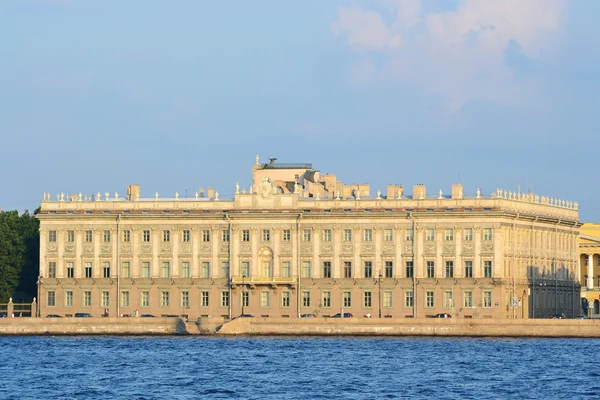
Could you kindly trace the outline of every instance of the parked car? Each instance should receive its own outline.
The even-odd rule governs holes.
[[[579,319],[586,319],[586,316],[582,314],[579,315],[574,318]]]
[[[317,315],[313,314],[307,313],[309,314],[303,314],[299,317],[304,318],[316,318],[316,316]]]
[[[343,316],[343,318],[352,318],[353,316],[354,315],[348,312],[345,312]],[[341,318],[341,313],[338,313],[334,315],[330,318]]]
[[[151,314],[141,314],[141,316],[139,317],[144,318],[154,318],[155,316]]]
[[[431,318],[452,318],[452,316],[450,314],[446,313],[439,313],[435,315]]]
[[[77,318],[92,318],[92,315],[89,313],[75,313],[74,317]]]
[[[48,318],[62,318],[62,316],[61,315],[53,314],[49,314],[45,317]]]

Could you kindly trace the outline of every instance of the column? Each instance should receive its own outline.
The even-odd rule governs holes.
[[[587,271],[588,279],[587,286],[588,290],[593,290],[594,288],[594,282],[593,269],[594,271],[593,264],[593,254],[587,254],[588,260],[588,273]]]
[[[403,262],[401,257],[403,252],[403,240],[402,233],[403,231],[401,226],[395,224],[393,231],[393,240],[395,253],[394,268],[394,276],[396,279],[401,278],[405,275]]]
[[[172,244],[171,251],[171,276],[174,278],[178,278],[180,275],[180,267],[179,250],[180,242],[182,239],[181,234],[182,236],[182,229],[176,226],[172,228],[171,239]]]
[[[250,277],[261,277],[261,268],[263,267],[258,265],[260,261],[258,257],[259,243],[259,236],[261,233],[258,228],[253,227],[249,228],[250,232],[251,248],[251,266]]]
[[[332,278],[338,279],[342,277],[341,266],[341,262],[339,254],[341,254],[341,239],[342,231],[339,226],[334,226],[332,229],[333,241],[334,245],[333,249],[332,270]]]

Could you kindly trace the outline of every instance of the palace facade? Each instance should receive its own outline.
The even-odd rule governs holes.
[[[198,190],[192,198],[161,198],[157,192],[149,198],[141,197],[139,185],[129,185],[125,198],[116,194],[44,196],[38,217],[40,221],[40,259],[39,298],[40,315],[89,313],[95,316],[182,315],[192,319],[204,316],[235,317],[243,313],[255,316],[296,318],[307,314],[322,317],[349,312],[355,317],[421,318],[445,312],[459,318],[540,318],[556,313],[579,314],[580,302],[578,235],[580,226],[577,203],[497,189],[490,197],[477,190],[471,197],[464,194],[462,185],[454,184],[447,196],[441,190],[432,196],[423,185],[414,185],[410,194],[400,185],[388,185],[385,192],[372,193],[369,184],[344,184],[331,174],[321,174],[309,164],[260,163],[257,156],[253,171],[253,184],[247,189],[236,184],[233,198],[221,198],[213,188]]]

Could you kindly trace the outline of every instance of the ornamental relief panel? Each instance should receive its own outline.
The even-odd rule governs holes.
[[[333,250],[333,245],[329,244],[322,244],[321,247],[321,252],[324,253],[331,253]]]
[[[456,250],[456,248],[455,244],[444,244],[443,247],[443,253],[449,254],[447,253],[454,254]]]
[[[310,244],[302,244],[301,247],[301,252],[304,253],[312,253],[313,250],[313,246]]]
[[[124,244],[120,246],[120,249],[121,253],[126,254],[131,254],[132,252],[132,245],[128,244]]]
[[[181,245],[180,248],[180,253],[183,254],[191,254],[192,250],[192,246],[188,244],[189,245]]]
[[[436,252],[436,247],[435,243],[425,243],[424,246],[424,253],[433,254],[437,253]]]
[[[211,251],[211,246],[209,245],[203,244],[199,246],[199,252],[204,254],[212,252]]]
[[[394,244],[383,244],[382,249],[383,252],[386,253],[392,253],[395,251],[395,247]]]
[[[288,254],[292,252],[292,245],[288,243],[282,243],[280,247],[280,253],[284,253]]]
[[[100,252],[100,254],[111,254],[112,252],[112,246],[110,245],[101,245]]]
[[[467,243],[462,245],[462,252],[465,253],[473,253],[474,251],[474,244],[472,243]]]
[[[410,243],[405,243],[404,246],[404,253],[413,253],[413,244],[412,242]]]
[[[490,243],[491,244],[487,244],[485,243],[481,245],[481,250],[482,254],[484,252],[488,253],[489,252],[493,252],[494,250],[494,245]]]
[[[47,248],[47,253],[57,253],[58,249],[57,245],[48,245]]]
[[[240,252],[243,253],[251,253],[252,249],[252,245],[250,244],[241,244],[240,247]]]
[[[219,249],[220,253],[228,253],[229,251],[229,245],[227,244],[220,244]]]
[[[364,244],[363,243],[361,252],[364,253],[373,253],[374,251],[374,245],[370,244]]]
[[[67,254],[74,254],[75,252],[75,245],[66,245],[64,248],[64,253]]]
[[[152,245],[147,244],[143,244],[141,247],[141,253],[144,254],[151,254],[152,252]]]
[[[163,253],[171,253],[172,251],[172,249],[171,244],[161,244],[160,247],[160,252]]]
[[[342,253],[353,253],[353,245],[351,244],[342,244],[341,249]]]

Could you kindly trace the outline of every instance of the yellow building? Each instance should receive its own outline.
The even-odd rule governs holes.
[[[445,313],[462,318],[512,318],[543,317],[556,313],[578,314],[581,290],[577,280],[579,223],[577,203],[498,189],[488,197],[477,190],[466,196],[460,183],[453,185],[447,195],[440,190],[429,194],[425,185],[414,185],[410,195],[400,185],[388,185],[385,192],[372,193],[369,184],[344,184],[334,175],[322,175],[309,164],[260,163],[257,156],[248,190],[236,184],[233,198],[222,198],[213,188],[198,190],[192,198],[151,196],[142,198],[139,186],[129,185],[126,197],[106,193],[93,196],[44,194],[40,215],[40,266],[39,293],[41,315],[54,314],[69,316],[82,312],[94,315],[184,315],[188,317],[251,315],[295,318],[307,314],[322,317],[348,312],[357,317],[424,317]]]
[[[600,224],[594,223],[584,223],[580,229],[579,249],[580,255],[580,261],[579,280],[582,285],[582,298],[587,300],[588,309],[583,309],[584,313],[589,317],[596,318],[600,318]],[[585,307],[585,301],[584,299],[583,304]]]

